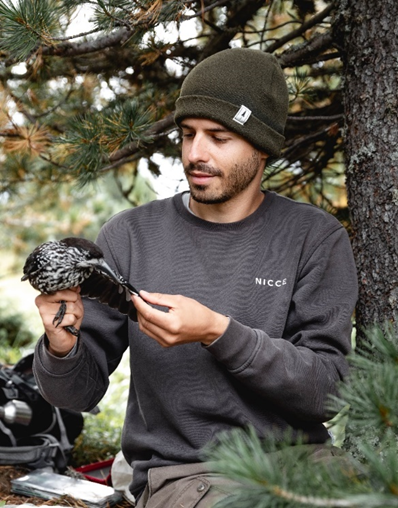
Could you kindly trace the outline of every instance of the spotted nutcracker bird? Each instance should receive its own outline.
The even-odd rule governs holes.
[[[129,315],[131,319],[136,320],[136,311],[131,299],[131,295],[138,295],[138,291],[118,273],[109,266],[105,260],[101,249],[94,243],[86,239],[71,237],[56,241],[46,242],[36,247],[26,260],[23,270],[22,281],[28,280],[35,289],[45,294],[52,294],[58,291],[79,286],[81,296],[97,299],[102,303],[106,304],[113,308],[118,309],[121,313]],[[59,310],[55,316],[53,322],[57,327],[61,324],[66,311],[66,303],[61,301]],[[74,335],[78,336],[78,331],[73,327],[66,325],[65,329]]]

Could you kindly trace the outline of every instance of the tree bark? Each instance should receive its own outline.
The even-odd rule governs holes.
[[[339,21],[337,25],[344,43],[343,53],[344,69],[344,103],[346,123],[345,134],[348,203],[351,213],[353,233],[353,247],[357,265],[360,289],[356,317],[360,340],[363,336],[363,329],[374,324],[384,326],[387,321],[397,324],[398,294],[398,150],[398,2],[394,0],[339,0]]]

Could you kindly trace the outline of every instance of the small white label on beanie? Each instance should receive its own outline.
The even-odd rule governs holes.
[[[252,112],[250,109],[243,105],[242,104],[239,110],[234,117],[233,120],[241,125],[245,124],[249,118]]]

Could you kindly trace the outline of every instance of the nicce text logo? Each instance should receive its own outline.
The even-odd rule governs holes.
[[[255,277],[255,284],[258,285],[266,286],[271,287],[281,287],[287,284],[287,280],[286,278],[282,279],[268,279],[259,277]]]

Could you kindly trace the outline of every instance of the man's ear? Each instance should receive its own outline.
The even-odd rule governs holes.
[[[264,163],[264,168],[267,164],[267,161],[269,157],[270,156],[266,153],[262,151],[259,151],[260,157],[262,161],[263,159]]]

